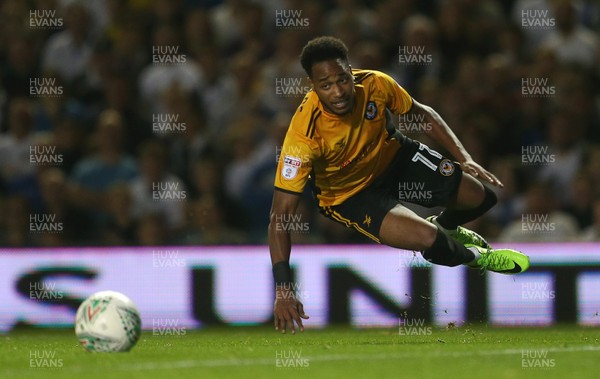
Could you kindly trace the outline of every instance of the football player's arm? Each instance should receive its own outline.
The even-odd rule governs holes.
[[[441,145],[461,164],[461,168],[466,172],[499,187],[503,187],[503,185],[497,177],[493,174],[474,161],[452,130],[437,112],[432,108],[426,105],[420,103],[413,99],[411,108],[409,112],[422,117],[428,124],[432,126],[428,134],[431,138]]]
[[[284,224],[284,220],[289,219],[284,215],[292,215],[296,210],[300,200],[300,194],[294,194],[275,189],[270,214],[270,221],[268,229],[268,236],[271,260],[276,284],[275,288],[274,323],[275,329],[285,333],[288,327],[294,335],[295,331],[294,323],[296,323],[300,331],[305,331],[301,320],[310,318],[304,312],[303,305],[296,297],[292,286],[290,280],[289,262],[291,253],[291,238],[289,230]]]
[[[444,147],[461,165],[463,171],[497,186],[503,187],[503,184],[491,173],[486,170],[473,160],[462,144],[450,128],[438,113],[430,107],[422,104],[411,98],[409,94],[392,78],[388,75],[383,73],[379,75],[379,82],[387,95],[386,103],[386,107],[396,114],[402,114],[411,113],[417,115],[416,119],[423,119],[432,126],[428,134],[431,138]]]

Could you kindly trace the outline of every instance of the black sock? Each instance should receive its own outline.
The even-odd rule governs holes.
[[[422,252],[423,257],[432,263],[440,265],[452,267],[471,262],[475,259],[475,254],[463,245],[444,234],[441,230],[437,229],[436,238],[432,246]]]
[[[447,209],[442,212],[436,219],[436,220],[442,227],[450,230],[454,230],[460,225],[473,220],[481,216],[497,203],[497,197],[493,191],[484,186],[485,194],[483,202],[475,208],[465,210]]]

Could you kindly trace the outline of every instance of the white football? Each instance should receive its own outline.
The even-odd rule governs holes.
[[[75,331],[81,345],[90,352],[118,352],[129,351],[138,341],[141,331],[141,321],[138,309],[129,298],[121,293],[113,291],[101,291],[89,296],[79,307],[76,314]]]

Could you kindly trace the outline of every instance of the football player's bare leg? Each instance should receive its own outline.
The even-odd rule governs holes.
[[[475,259],[475,255],[461,244],[446,235],[431,223],[423,219],[402,205],[398,205],[391,210],[385,216],[380,229],[380,241],[388,246],[415,251],[421,251],[424,258],[433,263],[448,266],[455,266],[471,262]]]
[[[423,219],[409,209],[401,205],[397,205],[387,213],[382,222],[380,230],[380,239],[382,243],[393,247],[419,251],[424,250],[432,245],[436,236],[436,226]]]

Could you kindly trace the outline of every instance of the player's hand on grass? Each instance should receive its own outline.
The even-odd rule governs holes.
[[[281,330],[281,332],[285,334],[288,326],[292,334],[296,334],[295,323],[302,333],[304,330],[302,319],[307,319],[310,317],[304,313],[303,304],[298,300],[293,291],[289,290],[276,290],[276,299],[274,305],[274,325],[276,330]]]
[[[479,164],[472,160],[468,160],[461,163],[461,168],[462,166],[463,171],[471,175],[476,178],[479,178],[496,186],[503,188],[504,186],[502,182],[493,174],[485,169]]]

